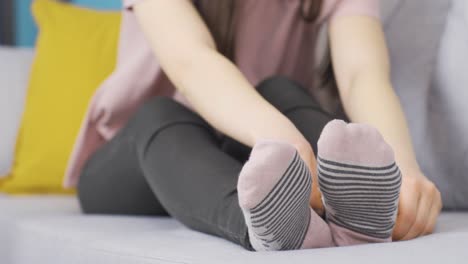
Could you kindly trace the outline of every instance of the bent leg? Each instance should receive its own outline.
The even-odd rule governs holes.
[[[247,249],[251,249],[247,234],[247,230],[238,201],[237,192],[237,179],[243,165],[220,150],[218,138],[211,127],[196,114],[169,98],[160,97],[152,100],[141,107],[128,123],[114,138],[95,153],[87,163],[80,178],[78,194],[84,213],[151,215],[162,215],[169,214],[190,228],[206,233],[222,237],[241,245]]]
[[[311,145],[316,155],[317,153],[317,142],[323,129],[327,123],[334,119],[333,117],[322,109],[313,97],[302,87],[298,84],[286,78],[280,77],[273,77],[262,82],[257,88],[260,94],[271,104],[287,117],[297,128]]]
[[[150,187],[169,214],[190,228],[209,234],[222,237],[241,245],[247,249],[251,249],[246,226],[238,201],[237,188],[238,175],[243,165],[220,149],[220,143],[213,129],[199,116],[182,105],[168,98],[156,98],[144,106],[133,120],[141,129],[135,136],[138,162]]]
[[[323,129],[327,123],[334,119],[333,117],[322,109],[313,97],[302,87],[298,84],[284,77],[271,77],[260,83],[257,87],[257,91],[271,104],[289,119],[297,128],[311,145],[316,156],[317,153],[317,142]],[[222,145],[223,150],[235,157],[242,162],[246,161],[250,152],[250,148],[226,136]]]
[[[139,128],[129,123],[111,140],[104,145],[92,155],[85,165],[81,174],[78,185],[78,196],[83,212],[91,214],[112,214],[135,215],[167,215],[165,210],[149,186],[140,168],[136,153],[136,146],[134,143],[134,134]]]

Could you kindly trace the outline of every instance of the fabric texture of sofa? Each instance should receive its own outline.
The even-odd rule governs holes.
[[[428,101],[428,119],[426,153],[431,158],[424,161],[423,166],[434,175],[444,175],[444,179],[439,178],[436,183],[444,194],[444,201],[455,209],[468,209],[468,119],[465,115],[468,111],[468,90],[466,86],[468,79],[466,72],[468,68],[468,1],[464,0],[453,0],[453,5],[449,14],[444,34],[441,41],[432,85],[429,92]]]
[[[10,48],[0,47],[0,178],[7,175],[10,172],[14,158],[15,146],[21,119],[21,116],[23,112],[28,80],[28,72],[33,59],[33,50],[29,49]]]
[[[468,258],[468,213],[446,213],[441,216],[435,234],[410,241],[349,247],[265,253],[247,251],[231,242],[187,229],[175,220],[167,217],[86,216],[81,214],[76,198],[67,197],[34,197],[20,198],[0,197],[0,263],[11,264],[52,263],[65,263],[69,264],[88,263],[136,264],[175,263],[205,264],[212,263],[271,263],[351,263],[368,264],[423,263],[427,264],[454,263],[465,263]]]

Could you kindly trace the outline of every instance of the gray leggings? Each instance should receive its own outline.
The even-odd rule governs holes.
[[[246,225],[238,203],[237,186],[238,175],[250,152],[250,148],[226,136],[219,136],[210,125],[197,114],[169,98],[157,97],[142,106],[123,129],[109,142],[99,149],[87,162],[80,178],[78,194],[83,212],[93,214],[170,215],[192,229],[224,238],[251,250]],[[257,88],[260,94],[292,121],[311,144],[315,152],[318,138],[324,126],[331,120],[331,116],[322,111],[306,91],[301,87],[285,78],[275,77],[262,82]]]

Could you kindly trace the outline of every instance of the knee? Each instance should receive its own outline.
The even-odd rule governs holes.
[[[132,136],[136,145],[137,153],[141,159],[149,145],[156,140],[161,133],[180,128],[180,126],[189,124],[210,129],[209,126],[200,116],[183,105],[172,99],[167,97],[156,97],[143,104],[126,126],[127,131],[131,131]]]
[[[298,83],[288,78],[280,76],[275,76],[264,80],[257,86],[257,90],[260,94],[263,97],[271,104],[283,113],[291,109],[301,107],[312,108],[317,109],[321,109],[319,105],[313,96],[302,86]]]
[[[285,91],[285,89],[289,90],[295,93],[295,94],[299,94],[303,95],[306,91],[303,87],[294,81],[286,77],[282,76],[272,76],[262,81],[257,87],[258,92],[263,96],[266,97],[277,94],[280,94]]]
[[[171,98],[167,97],[155,97],[150,100],[142,105],[137,111],[134,117],[135,121],[142,123],[145,125],[154,124],[164,124],[174,122],[192,120],[196,120],[197,118],[195,114],[190,110],[181,104],[177,102]]]
[[[203,124],[204,122],[202,118],[198,115],[183,105],[168,97],[155,97],[142,105],[135,114],[129,121],[127,127],[133,130],[137,134],[143,135],[148,132],[156,131],[165,127],[179,123],[192,123]]]

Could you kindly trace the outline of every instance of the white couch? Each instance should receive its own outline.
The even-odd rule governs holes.
[[[178,263],[203,264],[212,263],[268,263],[272,264],[281,263],[351,263],[368,264],[422,263],[426,264],[457,263],[466,263],[468,256],[468,213],[444,213],[441,217],[435,234],[410,241],[338,248],[266,253],[249,252],[238,246],[225,240],[189,230],[171,218],[161,217],[86,216],[81,214],[76,198],[67,197],[38,197],[16,198],[2,197],[0,201],[0,264],[60,263],[75,264],[90,263],[135,264]]]

